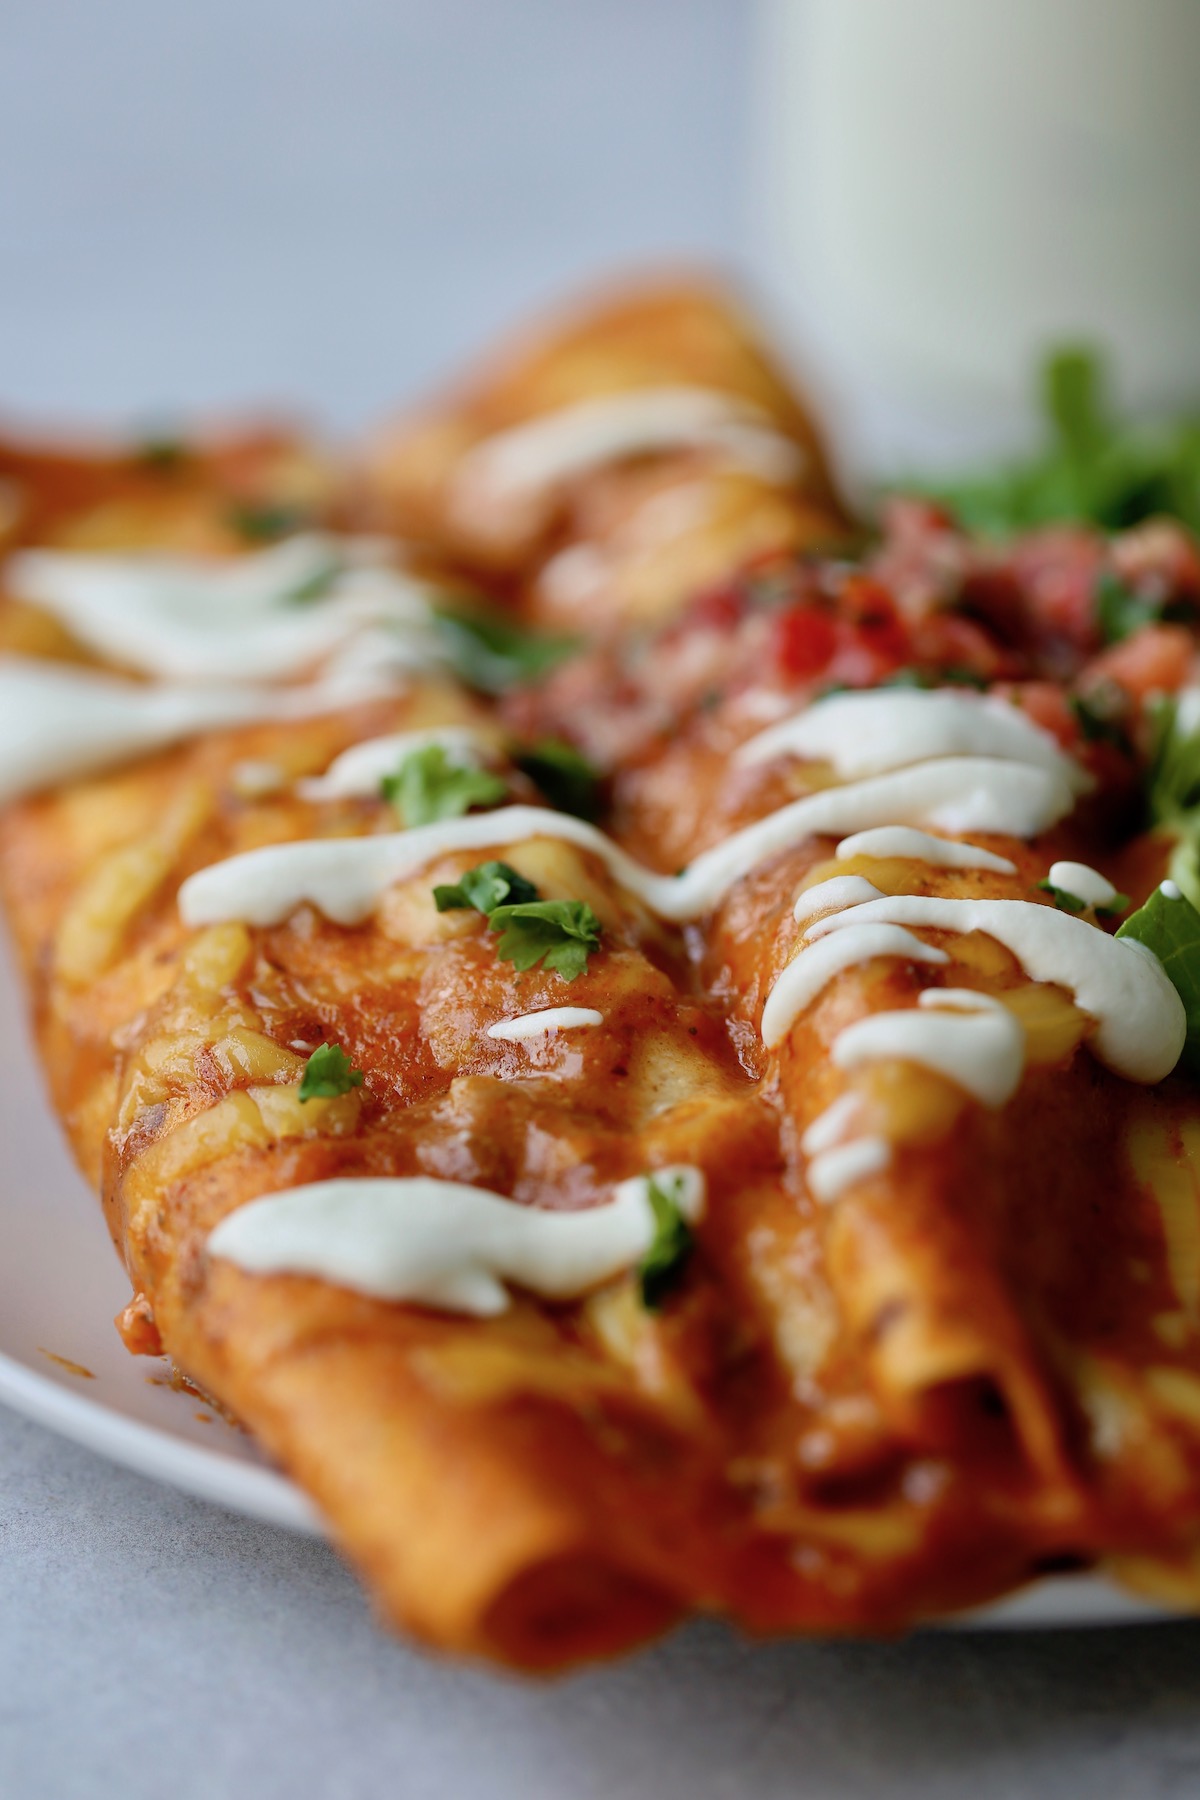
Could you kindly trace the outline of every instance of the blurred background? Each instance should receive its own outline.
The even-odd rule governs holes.
[[[1195,0],[697,0],[216,0],[180,7],[153,0],[7,0],[0,60],[0,407],[33,419],[151,421],[273,399],[352,429],[455,368],[499,328],[600,273],[679,258],[734,267],[751,277],[836,409],[845,439],[886,462],[925,444],[1020,436],[1035,353],[1049,339],[1083,331],[1115,348],[1127,398],[1161,404],[1200,390],[1200,205],[1193,190],[1200,161],[1200,4]]]
[[[751,17],[744,0],[205,0],[200,6],[149,0],[7,0],[0,56],[0,408],[36,419],[145,420],[261,399],[286,401],[344,428],[375,418],[476,351],[492,332],[594,275],[675,255],[729,261],[746,255]]]

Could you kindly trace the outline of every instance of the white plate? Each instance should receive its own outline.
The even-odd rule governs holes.
[[[74,1166],[44,1093],[5,943],[0,946],[0,1402],[108,1458],[203,1499],[293,1530],[319,1534],[321,1525],[303,1493],[267,1465],[251,1440],[197,1399],[168,1385],[166,1361],[128,1355],[111,1321],[129,1298],[129,1285],[107,1234],[98,1204]],[[1126,1623],[1164,1616],[1097,1579],[1052,1580],[968,1617],[971,1624],[999,1627]],[[73,1372],[55,1357],[88,1370],[91,1378]]]

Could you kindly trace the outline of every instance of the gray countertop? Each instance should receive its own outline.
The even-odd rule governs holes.
[[[742,0],[611,0],[588,8],[541,0],[211,0],[194,9],[145,0],[10,0],[0,61],[0,406],[35,417],[152,419],[258,397],[290,399],[338,425],[356,425],[451,366],[499,324],[585,274],[667,253],[736,259],[745,252],[749,36]],[[897,1645],[747,1645],[715,1625],[696,1626],[623,1665],[541,1688],[430,1661],[380,1634],[354,1581],[325,1546],[229,1515],[120,1470],[0,1409],[0,1795],[10,1800],[61,1800],[119,1792],[125,1800],[401,1795],[526,1800],[812,1796],[1179,1796],[1200,1793],[1200,1629],[1182,1624],[1067,1633],[928,1634]]]

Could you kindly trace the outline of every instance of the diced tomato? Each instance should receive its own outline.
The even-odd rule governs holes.
[[[838,602],[839,613],[852,627],[861,644],[884,663],[894,667],[903,665],[911,655],[911,642],[891,594],[882,584],[868,576],[851,573],[843,583]]]
[[[992,691],[1021,708],[1032,722],[1055,737],[1064,748],[1071,749],[1077,745],[1080,735],[1079,721],[1063,689],[1054,683],[1041,681],[998,683]]]
[[[834,622],[828,614],[809,604],[800,603],[789,607],[776,615],[773,621],[773,645],[775,661],[782,675],[789,681],[802,681],[826,670],[837,646],[837,632]]]
[[[1012,547],[1010,566],[1025,595],[1034,620],[1082,649],[1094,648],[1098,640],[1095,603],[1096,586],[1107,562],[1106,545],[1099,533],[1083,527],[1061,526],[1033,533]]]
[[[692,604],[686,616],[686,624],[696,624],[718,629],[731,630],[740,622],[747,609],[747,600],[745,590],[731,583],[708,591],[700,595]]]
[[[1187,680],[1194,649],[1191,633],[1181,625],[1148,625],[1103,653],[1088,665],[1080,680],[1080,687],[1088,688],[1104,680],[1114,681],[1139,700],[1156,691],[1175,691]]]

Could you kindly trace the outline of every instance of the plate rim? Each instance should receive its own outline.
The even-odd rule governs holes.
[[[157,1426],[138,1421],[100,1400],[70,1392],[57,1381],[0,1351],[0,1401],[18,1413],[101,1456],[146,1477],[210,1503],[307,1536],[327,1535],[315,1508],[301,1490],[284,1475],[188,1442]]]

